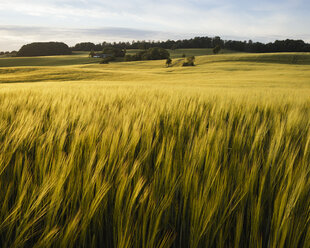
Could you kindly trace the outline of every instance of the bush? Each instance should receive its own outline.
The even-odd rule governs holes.
[[[169,57],[166,61],[167,68],[168,67],[172,64],[172,59],[170,58]]]
[[[92,58],[96,55],[95,54],[94,50],[91,50],[90,54],[89,52],[89,57],[93,57]]]
[[[62,55],[68,55],[72,54],[71,50],[69,48],[65,43],[59,42],[36,42],[38,43],[33,43],[22,46],[22,47],[18,52],[16,56],[20,57],[35,56],[41,56]]]
[[[147,50],[143,57],[147,59],[148,60],[155,60],[168,59],[170,56],[169,52],[165,49],[156,47],[155,48],[151,48]]]
[[[11,57],[16,57],[17,51],[13,51],[9,52],[10,51],[5,52],[1,51],[3,52],[0,52],[0,56]]]
[[[119,48],[109,47],[107,47],[103,49],[103,54],[109,54],[115,57],[124,57],[125,55],[125,51]]]
[[[10,56],[12,57],[16,57],[17,55],[17,51],[11,51]]]
[[[165,49],[156,47],[154,48],[149,48],[149,49],[145,51],[141,51],[134,55],[126,55],[125,57],[125,61],[130,61],[149,60],[159,60],[171,58],[169,52]]]
[[[195,66],[194,61],[195,63],[195,56],[193,56],[186,58],[187,59],[183,62],[182,66]]]
[[[87,51],[94,50],[98,51],[96,49],[96,45],[94,43],[88,42],[81,42],[83,43],[79,43],[75,45],[72,49],[74,51]]]
[[[217,45],[214,49],[213,47],[213,52],[214,54],[218,54],[221,50],[222,49],[221,46]]]

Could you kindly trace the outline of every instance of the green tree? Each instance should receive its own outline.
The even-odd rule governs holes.
[[[189,56],[191,57],[187,57],[183,63],[182,66],[195,66],[195,62],[194,64],[195,60],[195,56]]]
[[[94,57],[95,53],[93,49],[92,49],[90,53],[89,52],[89,57]]]
[[[213,48],[213,52],[214,54],[218,54],[221,50],[222,49],[220,45],[217,45],[217,46]]]
[[[124,57],[125,55],[125,51],[119,48],[111,47],[106,47],[103,49],[103,53],[106,54],[108,54],[115,57]]]
[[[37,43],[33,43],[22,46],[22,48],[18,51],[17,55],[18,57],[37,56],[41,56],[62,55],[69,55],[73,54],[69,47],[65,43],[59,42],[35,42]]]
[[[170,67],[170,66],[172,63],[172,59],[171,58],[167,58],[166,62],[166,66],[169,67]]]
[[[125,61],[129,61],[148,60],[157,60],[166,59],[170,58],[170,54],[167,50],[162,48],[154,47],[155,48],[150,48],[147,50],[138,52],[137,54],[133,55],[126,55],[125,57]]]

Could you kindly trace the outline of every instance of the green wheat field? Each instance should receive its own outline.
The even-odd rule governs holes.
[[[187,55],[196,55],[195,67],[181,67],[183,51],[175,51],[171,68],[167,68],[164,61],[117,62],[106,65],[98,64],[99,60],[88,58],[84,52],[68,56],[28,58],[0,58],[0,247],[113,247],[117,248],[212,247],[220,248],[239,247],[310,247],[310,53],[259,54],[233,53],[198,56],[202,51],[186,50]]]

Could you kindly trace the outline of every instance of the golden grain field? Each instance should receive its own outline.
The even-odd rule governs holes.
[[[188,247],[310,247],[310,83],[309,54],[266,55],[234,54],[196,57],[196,67],[181,68],[179,59],[173,60],[173,67],[165,68],[163,61],[57,66],[0,67],[0,123],[0,247]],[[290,65],[291,57],[297,56],[300,63]]]

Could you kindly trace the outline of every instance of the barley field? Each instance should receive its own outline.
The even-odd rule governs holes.
[[[120,248],[207,247],[310,247],[310,54],[271,54],[265,55],[228,54],[224,55],[196,57],[196,66],[189,68],[180,67],[181,59],[173,59],[173,67],[165,68],[164,61],[113,63],[106,65],[80,63],[55,66],[20,66],[2,65],[0,71],[0,164],[0,247],[116,247]]]

